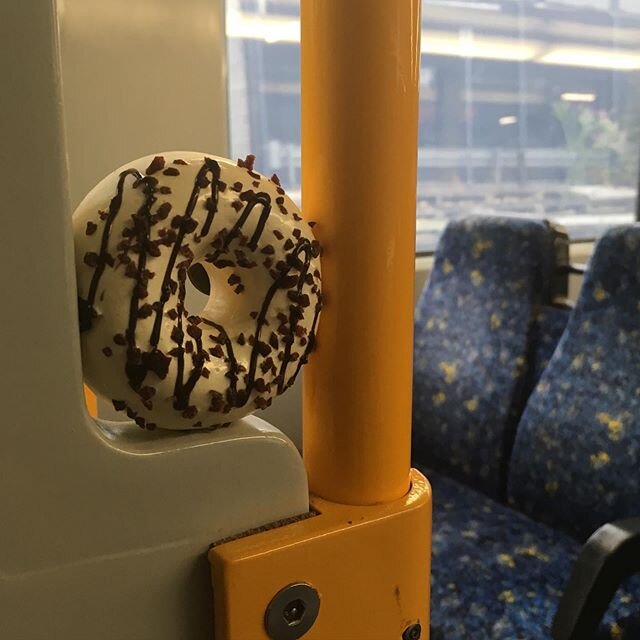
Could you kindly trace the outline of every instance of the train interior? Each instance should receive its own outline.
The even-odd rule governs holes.
[[[640,0],[304,0],[32,0],[0,6],[0,113],[2,218],[6,238],[0,290],[5,301],[0,462],[0,637],[7,640],[401,640],[640,640],[640,240]],[[149,353],[173,339],[175,354],[162,375],[145,364],[157,388],[134,384],[135,329],[158,313]],[[173,291],[141,308],[153,264],[163,265],[174,242],[165,285],[178,254],[187,259]],[[188,190],[179,185],[196,162],[204,162],[185,212],[150,242],[163,217],[155,198],[166,193],[165,215]],[[129,313],[129,327],[91,355],[103,325]],[[186,384],[183,373],[159,410],[162,385],[174,376],[174,363],[194,363]],[[176,294],[179,332],[165,338],[164,305]],[[254,304],[255,335],[241,327],[242,294]],[[118,265],[109,254],[110,229],[124,224]],[[119,347],[127,359],[115,388],[108,378]],[[125,224],[117,216],[143,191],[147,199]],[[287,304],[278,316],[268,306],[289,285]],[[210,216],[200,228],[191,217],[199,199]],[[227,214],[241,221],[207,238]],[[204,325],[212,347],[198,362]],[[154,423],[175,408],[177,426]],[[270,276],[253,276],[256,255]],[[200,416],[208,410],[215,428],[203,428]],[[122,388],[126,403],[107,389]],[[191,245],[178,245],[198,228]]]

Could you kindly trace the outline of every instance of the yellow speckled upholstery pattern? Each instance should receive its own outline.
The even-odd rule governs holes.
[[[584,540],[603,523],[619,518],[640,515],[640,226],[618,228],[607,232],[597,245],[573,314],[553,356],[528,403],[519,425],[510,468],[509,491],[511,504],[539,520]]]
[[[531,326],[538,306],[547,302],[554,264],[554,238],[552,230],[543,221],[474,217],[450,223],[442,235],[436,252],[433,271],[419,301],[415,323],[413,436],[413,460],[469,484],[492,496],[504,496],[506,483],[506,464],[516,424],[530,390]]]

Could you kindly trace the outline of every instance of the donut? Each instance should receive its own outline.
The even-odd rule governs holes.
[[[103,179],[76,208],[73,220],[83,374],[89,386],[144,428],[189,429],[225,427],[256,409],[263,409],[292,384],[313,348],[322,303],[319,243],[274,174],[270,179],[254,171],[254,156],[236,162],[196,152],[168,152],[131,161]],[[190,313],[185,302],[188,278],[198,282],[201,289],[210,289],[207,304],[197,313]]]

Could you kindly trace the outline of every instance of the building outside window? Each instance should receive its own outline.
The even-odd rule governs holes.
[[[431,251],[446,220],[468,215],[512,215],[552,219],[568,228],[572,239],[593,239],[609,226],[634,220],[640,141],[640,0],[423,0],[421,83],[418,172],[417,251]],[[260,172],[277,173],[294,199],[300,198],[300,139],[299,0],[227,0],[227,22],[232,153],[239,156],[256,153]]]

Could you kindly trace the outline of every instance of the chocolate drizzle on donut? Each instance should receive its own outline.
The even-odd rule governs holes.
[[[211,197],[207,217],[203,226],[201,235],[207,234],[217,212],[218,194],[218,186],[220,174],[220,165],[213,159],[205,158],[205,163],[198,173],[184,214],[179,221],[179,229],[165,273],[162,280],[161,295],[150,340],[151,345],[156,347],[159,341],[164,306],[172,293],[171,276],[176,260],[188,229],[203,183],[207,173],[211,173]]]
[[[118,181],[116,194],[111,200],[101,237],[100,250],[98,257],[98,263],[93,274],[86,303],[92,317],[95,317],[95,312],[93,307],[99,283],[104,271],[107,262],[106,258],[112,225],[121,208],[125,181],[128,176],[135,176],[137,181],[142,179],[142,175],[135,169],[128,169],[121,173]]]
[[[295,340],[306,332],[298,324],[310,302],[302,287],[314,277],[309,272],[311,261],[320,252],[317,244],[295,234],[296,244],[290,238],[285,242],[286,261],[279,261],[270,271],[273,280],[258,311],[251,314],[255,321],[255,333],[247,339],[251,349],[248,371],[240,365],[234,352],[234,345],[224,326],[206,318],[188,317],[184,306],[187,273],[194,256],[185,241],[190,234],[197,243],[209,233],[218,209],[219,195],[227,187],[220,180],[222,167],[214,160],[207,157],[197,174],[184,212],[171,218],[171,229],[160,231],[158,240],[151,240],[151,230],[171,209],[165,203],[152,212],[159,195],[167,192],[152,174],[164,168],[164,158],[156,157],[144,176],[134,168],[121,173],[103,225],[99,251],[90,261],[94,267],[87,300],[79,300],[82,329],[87,328],[97,316],[94,306],[99,285],[106,266],[113,266],[115,260],[108,252],[113,223],[121,210],[126,179],[130,176],[134,179],[133,188],[142,190],[144,202],[131,217],[134,226],[125,229],[117,250],[122,251],[116,263],[126,265],[127,275],[135,280],[130,303],[128,326],[122,340],[113,341],[127,347],[125,371],[129,384],[149,409],[155,389],[144,382],[151,371],[161,380],[167,376],[171,359],[175,357],[177,372],[173,396],[173,407],[188,419],[194,418],[198,410],[190,404],[190,397],[200,378],[209,374],[204,364],[213,356],[203,348],[201,323],[217,331],[216,341],[225,349],[229,387],[221,402],[216,391],[210,410],[228,412],[232,408],[245,406],[254,390],[260,393],[271,387],[256,372],[271,372],[279,394],[292,384],[315,344],[315,330],[322,303],[319,292],[310,333],[299,343],[306,348],[302,354],[292,351]],[[232,242],[237,238],[239,245],[255,253],[272,210],[271,198],[268,193],[250,190],[239,193],[238,218],[229,230],[222,230],[211,244],[214,250],[204,258],[220,268],[236,265],[225,257]],[[172,247],[165,271],[161,276],[160,298],[149,304],[147,284],[153,274],[147,270],[147,256],[159,256],[161,245]],[[289,314],[279,314],[278,335],[269,329],[262,335],[271,303],[279,290],[288,290]],[[176,321],[171,336],[176,345],[167,355],[158,348],[163,321],[167,316]],[[138,321],[155,314],[148,342],[151,349],[144,352],[139,346]],[[205,204],[207,215],[197,235],[198,223],[192,216],[204,188],[211,189]],[[256,207],[261,210],[251,238],[242,234],[242,230]],[[238,266],[248,268],[256,266],[241,250],[235,250]],[[278,366],[269,354],[278,347],[278,338],[284,347]],[[177,295],[176,308],[165,311],[165,307],[172,295]],[[259,407],[269,406],[270,400],[258,396],[254,403]],[[297,366],[287,379],[287,368],[292,362]],[[262,253],[274,253],[272,245],[266,244]],[[137,253],[137,262],[133,264],[128,252]],[[192,365],[187,374],[186,357],[190,357]],[[175,175],[174,171],[163,170],[162,174]],[[237,342],[242,346],[246,345],[244,337]],[[185,339],[185,331],[193,341]]]

